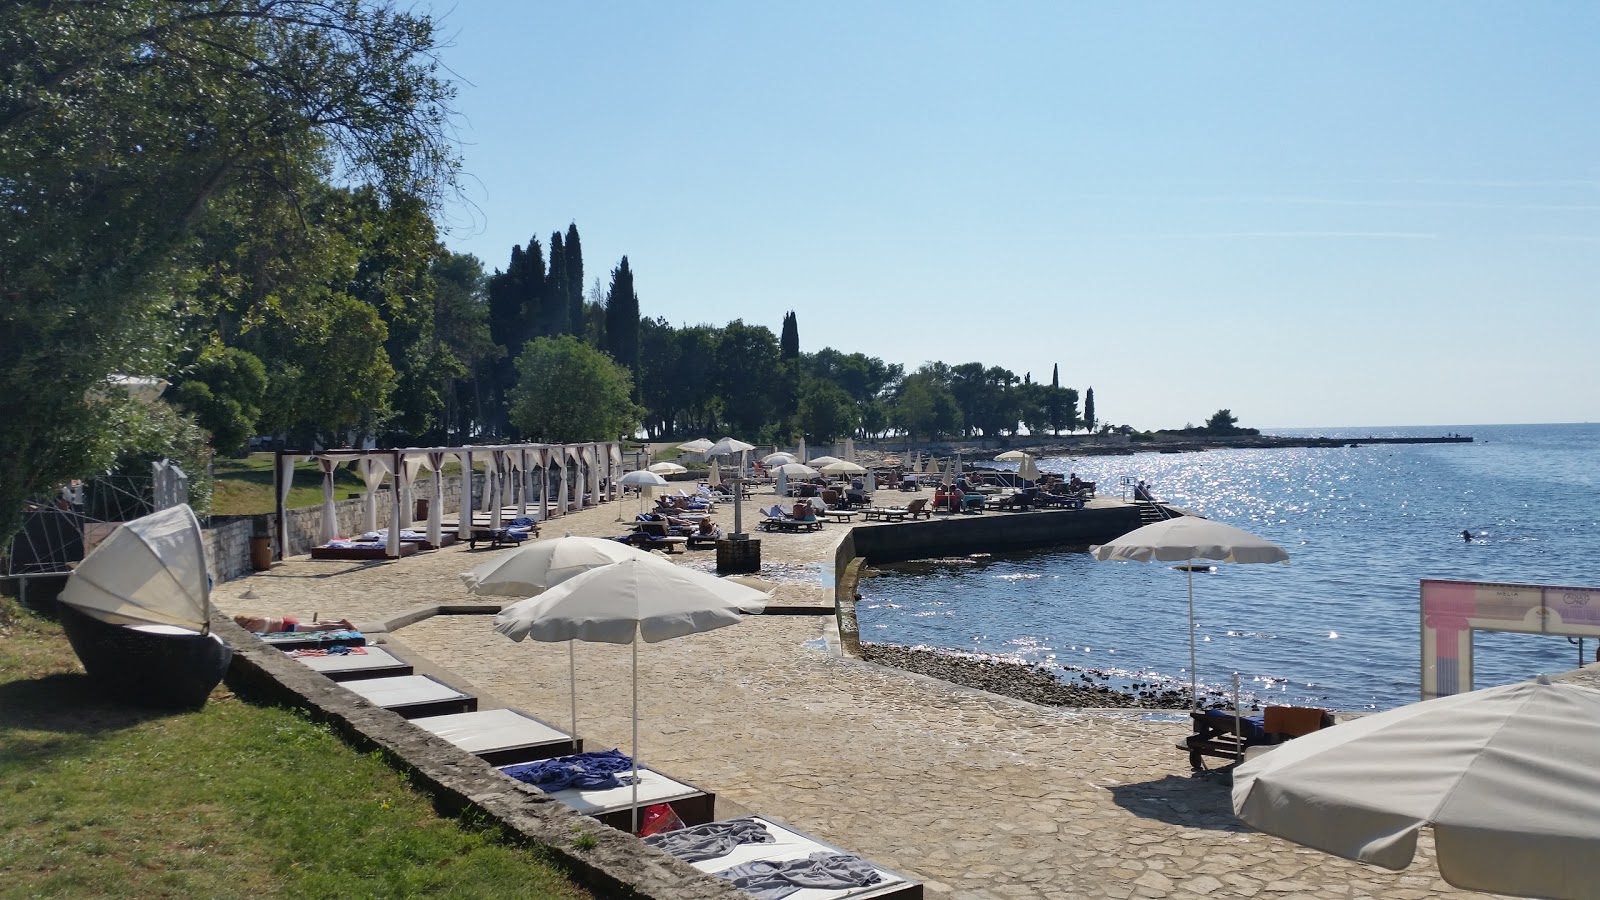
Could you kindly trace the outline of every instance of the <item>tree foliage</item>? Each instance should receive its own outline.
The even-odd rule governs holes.
[[[813,379],[807,382],[801,394],[798,415],[800,427],[807,439],[816,443],[828,443],[853,434],[859,418],[859,408],[855,400],[841,388],[831,382]]]
[[[540,337],[530,342],[515,364],[520,377],[511,397],[511,420],[523,438],[543,442],[567,442],[613,440],[636,431],[642,411],[631,401],[632,385],[628,371],[602,353],[569,335]]]

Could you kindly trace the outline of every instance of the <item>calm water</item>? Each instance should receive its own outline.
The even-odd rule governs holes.
[[[1419,698],[1419,578],[1436,578],[1600,586],[1600,424],[1313,430],[1305,433],[1346,436],[1461,433],[1478,438],[1474,444],[1373,446],[1352,449],[1248,450],[1048,460],[1040,469],[1076,472],[1112,495],[1124,474],[1147,479],[1159,498],[1275,540],[1291,553],[1288,565],[1219,565],[1213,573],[1194,575],[1198,672],[1203,683],[1223,686],[1235,671],[1256,698],[1354,709],[1391,707]],[[862,639],[1009,656],[1053,666],[1112,670],[1116,681],[1189,680],[1185,574],[1165,564],[1096,562],[1085,553],[1052,551],[894,566],[863,584]],[[1579,649],[1562,637],[1479,633],[1476,648],[1477,687],[1575,668]],[[1477,536],[1471,545],[1462,540],[1463,528]],[[1592,639],[1583,650],[1594,660]]]

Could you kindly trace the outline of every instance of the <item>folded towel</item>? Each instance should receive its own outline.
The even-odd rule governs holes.
[[[634,763],[630,757],[615,750],[590,752],[506,767],[502,771],[513,779],[536,786],[547,793],[573,787],[581,789],[607,789],[632,784],[631,778],[620,778],[618,774],[632,769]]]

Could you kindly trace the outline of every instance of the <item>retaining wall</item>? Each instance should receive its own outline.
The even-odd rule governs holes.
[[[1001,515],[936,515],[933,519],[896,523],[891,525],[854,528],[840,547],[841,557],[848,545],[851,556],[836,560],[836,573],[843,574],[843,564],[856,555],[873,562],[893,562],[955,554],[964,556],[976,552],[991,552],[1044,547],[1081,547],[1108,542],[1142,525],[1137,507],[1131,506],[1012,513]]]

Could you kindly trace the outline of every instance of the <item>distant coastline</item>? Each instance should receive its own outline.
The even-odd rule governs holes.
[[[1097,438],[1090,442],[1033,442],[1013,440],[1008,446],[1026,451],[1040,458],[1109,455],[1130,455],[1150,452],[1179,453],[1226,449],[1334,448],[1386,444],[1442,444],[1473,443],[1474,437],[1454,434],[1432,436],[1350,437],[1288,436],[1267,435],[1202,437],[1191,435],[1158,435],[1152,440],[1120,440],[1109,443]]]

